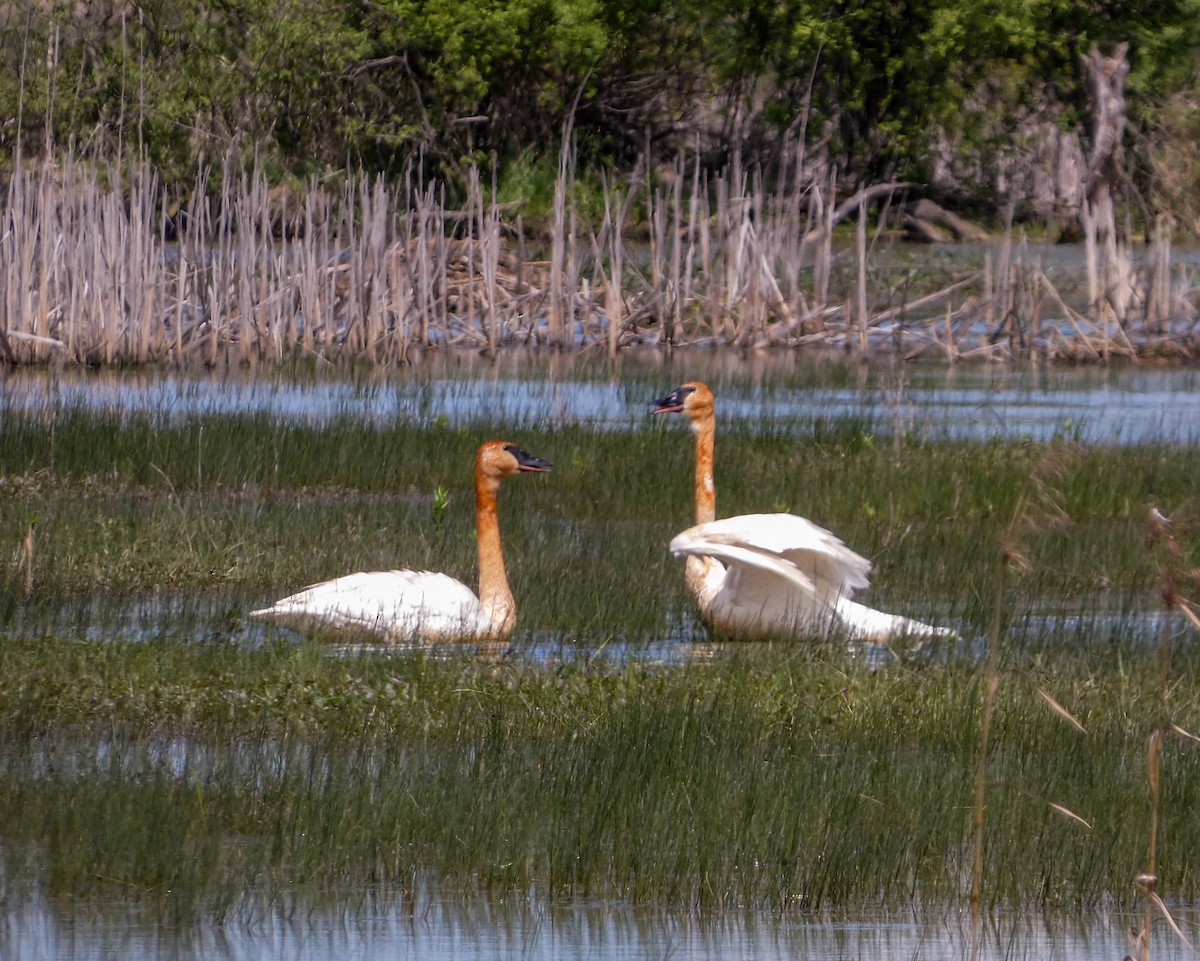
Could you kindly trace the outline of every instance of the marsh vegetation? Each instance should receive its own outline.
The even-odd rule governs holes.
[[[22,167],[13,172],[0,204],[0,359],[10,364],[168,362],[179,367],[255,365],[317,356],[329,361],[354,358],[387,368],[417,360],[432,347],[497,351],[525,345],[616,354],[636,346],[814,350],[941,361],[1067,361],[1101,364],[1146,357],[1172,361],[1191,358],[1197,349],[1197,288],[1192,264],[1174,255],[1170,230],[1157,229],[1146,247],[1109,250],[1095,230],[1071,253],[1030,242],[1013,226],[983,243],[928,248],[899,242],[904,185],[875,187],[847,196],[796,148],[777,184],[737,167],[708,169],[697,156],[680,155],[668,181],[642,170],[580,190],[568,154],[556,178],[553,207],[541,231],[527,230],[474,168],[462,203],[448,203],[444,185],[409,176],[392,181],[351,174],[332,187],[313,180],[291,191],[270,189],[264,170],[226,167],[215,189],[201,168],[191,192],[165,186],[151,167],[75,163]],[[581,209],[590,195],[597,209]]]
[[[1119,412],[1080,426],[1051,409],[1037,431],[1012,430],[988,398],[965,431],[929,431],[911,417],[902,374],[863,407],[813,412],[799,365],[820,356],[826,377],[851,391],[870,366],[910,360],[962,366],[1184,364],[1200,356],[1195,141],[1194,2],[1141,10],[981,9],[978,4],[766,4],[749,7],[507,2],[416,16],[406,3],[52,3],[0,14],[0,334],[0,893],[19,935],[26,905],[49,904],[57,919],[152,917],[175,930],[243,928],[307,916],[369,917],[371,905],[512,904],[634,906],[676,917],[969,917],[972,959],[987,920],[1009,912],[1086,918],[1137,911],[1131,956],[1148,961],[1151,939],[1198,891],[1196,632],[1196,418],[1166,391],[1156,421],[1184,426],[1122,436]],[[691,520],[691,443],[682,430],[624,415],[633,391],[649,400],[704,367],[754,366],[753,398],[720,431],[720,513],[791,510],[825,524],[875,563],[872,605],[957,629],[958,638],[884,647],[824,641],[746,643],[708,634],[697,621],[666,543]],[[431,568],[474,581],[471,454],[498,435],[554,460],[555,474],[506,489],[500,501],[519,628],[507,644],[410,649],[251,625],[245,613],[310,582],[360,569]],[[552,387],[518,418],[466,391],[451,414],[419,386],[402,402],[375,404],[383,383],[416,381],[436,364],[467,383],[480,357],[497,366],[525,347],[551,359],[550,385],[601,359],[613,372],[644,351],[658,374],[617,377],[625,406],[582,417]],[[151,404],[94,403],[101,367],[116,397],[129,369],[298,379],[289,416],[241,399],[205,410],[167,389]],[[786,366],[791,402],[756,412],[771,363]],[[313,382],[345,375],[352,401],[330,412]]]
[[[677,911],[905,909],[967,903],[1085,912],[1144,903],[1133,877],[1153,868],[1162,897],[1196,898],[1198,752],[1184,734],[1200,730],[1192,627],[1162,604],[1193,594],[1196,449],[1183,446],[932,440],[889,430],[885,422],[771,418],[721,429],[720,511],[789,509],[819,520],[876,562],[873,602],[961,630],[961,641],[857,651],[840,642],[738,644],[707,636],[694,619],[666,541],[690,519],[691,438],[662,424],[532,423],[512,438],[555,459],[555,473],[504,490],[505,547],[518,608],[518,633],[500,650],[396,650],[246,627],[244,613],[281,589],[352,570],[411,565],[473,576],[469,464],[481,436],[502,428],[340,417],[314,425],[261,413],[135,414],[68,406],[8,412],[0,423],[0,585],[3,862],[9,895],[143,903],[180,920],[264,918],[284,903],[353,904],[368,891],[611,900]],[[158,605],[169,628],[143,632],[107,627],[112,611]],[[1145,521],[1151,504],[1174,517],[1170,541]]]

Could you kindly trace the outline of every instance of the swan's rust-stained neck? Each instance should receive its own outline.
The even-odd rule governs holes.
[[[715,396],[707,385],[697,380],[679,385],[665,396],[654,402],[653,412],[657,414],[676,413],[682,414],[687,420],[696,440],[695,473],[695,520],[697,524],[713,521],[716,517],[714,469],[715,421]]]
[[[511,633],[516,619],[515,602],[507,578],[500,538],[497,499],[499,479],[476,472],[476,519],[479,566],[479,597],[484,610],[490,614],[496,637],[501,639]]]
[[[716,519],[716,502],[714,472],[715,417],[710,407],[706,415],[692,420],[690,426],[696,438],[695,453],[695,524],[707,523]]]
[[[516,620],[516,605],[508,582],[500,538],[497,497],[502,478],[522,472],[544,472],[551,468],[552,464],[509,443],[497,440],[483,444],[477,452],[475,474],[476,502],[476,526],[479,561],[479,600],[492,625],[491,638],[502,639],[512,633]]]

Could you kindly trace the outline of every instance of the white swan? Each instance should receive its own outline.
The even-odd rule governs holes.
[[[869,608],[850,599],[854,591],[869,587],[870,562],[850,549],[832,533],[801,517],[785,513],[740,515],[717,521],[713,464],[715,436],[715,397],[704,383],[690,381],[654,403],[654,414],[681,413],[687,419],[696,438],[695,491],[695,526],[677,535],[669,546],[674,555],[686,557],[685,580],[703,618],[721,631],[748,637],[808,636],[841,633],[858,640],[886,640],[903,636],[954,636],[956,632]]]
[[[546,472],[553,465],[506,442],[494,439],[481,445],[475,459],[476,514],[480,588],[478,597],[464,584],[442,573],[402,570],[355,573],[313,585],[249,615],[296,629],[353,629],[381,634],[391,641],[418,641],[427,642],[503,640],[515,627],[516,609],[505,571],[497,511],[497,493],[502,479],[520,472]]]

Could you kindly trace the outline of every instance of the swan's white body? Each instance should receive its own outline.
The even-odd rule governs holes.
[[[446,574],[424,571],[395,570],[355,573],[312,585],[251,615],[303,632],[316,629],[368,632],[378,634],[395,643],[418,641],[436,643],[483,637],[493,630],[495,617],[468,586]]]
[[[715,398],[707,385],[697,382],[684,384],[656,403],[655,413],[684,413],[696,437],[696,525],[676,536],[669,547],[676,556],[686,557],[685,580],[703,618],[721,631],[747,637],[820,636],[837,633],[859,640],[888,640],[903,636],[954,636],[954,631],[869,608],[852,600],[853,592],[869,587],[870,562],[846,546],[838,537],[803,517],[785,513],[740,515],[716,521],[713,453],[715,434]]]
[[[553,465],[502,441],[489,441],[480,447],[475,460],[476,521],[479,556],[480,594],[459,581],[442,573],[402,570],[355,573],[312,585],[250,615],[302,631],[314,629],[363,631],[378,634],[393,642],[491,641],[506,638],[515,626],[516,608],[507,580],[501,548],[496,497],[501,479],[523,471],[543,472]]]

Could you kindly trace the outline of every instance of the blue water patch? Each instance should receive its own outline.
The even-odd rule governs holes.
[[[649,416],[651,401],[686,379],[706,379],[717,392],[719,420],[803,433],[819,423],[862,422],[873,434],[936,440],[1068,441],[1094,444],[1195,443],[1200,437],[1200,371],[1189,369],[1028,369],[883,365],[875,369],[839,363],[805,364],[789,356],[733,362],[710,351],[676,355],[668,365],[641,358],[616,365],[589,359],[449,362],[359,375],[288,376],[272,372],[77,371],[19,370],[0,373],[0,412],[47,418],[80,409],[178,424],[211,416],[261,415],[284,422],[316,426],[351,417],[371,424],[406,423],[461,427],[503,425],[506,430],[581,425],[611,430],[639,430],[662,421]]]
[[[789,961],[800,958],[954,961],[976,956],[981,961],[1083,961],[1124,956],[1129,950],[1128,933],[1144,924],[1144,915],[1125,908],[1078,919],[1055,912],[983,912],[979,932],[973,933],[968,911],[958,904],[915,905],[890,915],[879,911],[855,918],[811,914],[797,910],[741,910],[700,915],[619,904],[562,903],[533,892],[500,900],[438,897],[436,890],[362,895],[352,909],[301,910],[287,897],[249,923],[175,925],[154,911],[119,901],[71,909],[39,897],[8,904],[0,928],[0,947],[5,957],[33,961],[195,961],[220,957],[226,961],[327,961],[331,959],[420,959],[424,961],[615,961],[650,958],[697,961],[731,957],[744,961]],[[1195,957],[1165,923],[1153,927],[1150,948],[1156,961]],[[1190,932],[1197,922],[1195,905],[1169,905],[1177,924]]]

